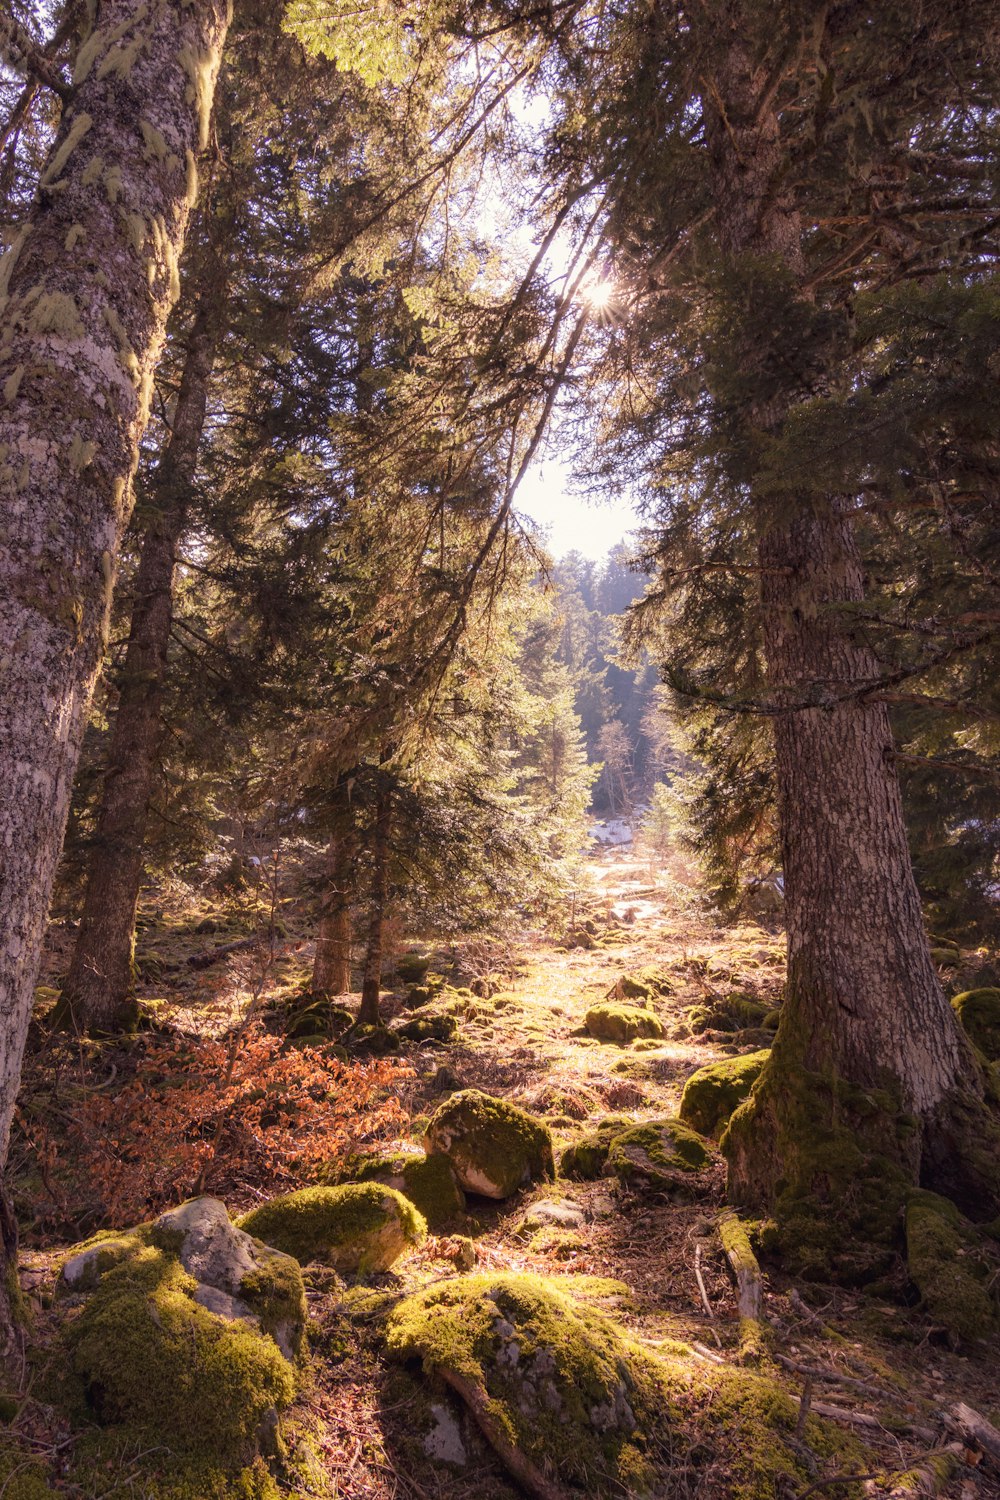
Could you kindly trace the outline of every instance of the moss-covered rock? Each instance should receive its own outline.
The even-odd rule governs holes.
[[[555,1177],[552,1138],[547,1128],[517,1106],[470,1088],[452,1096],[434,1112],[428,1125],[424,1144],[429,1156],[446,1155],[461,1186],[469,1192],[496,1199],[504,1199],[532,1181]]]
[[[123,1425],[147,1434],[156,1443],[166,1443],[182,1456],[209,1456],[216,1465],[235,1470],[251,1462],[257,1451],[272,1449],[278,1413],[294,1398],[294,1370],[271,1340],[246,1321],[224,1319],[196,1301],[198,1283],[186,1272],[174,1254],[136,1239],[136,1252],[108,1270],[64,1332],[71,1370],[78,1377],[86,1407],[103,1424]]]
[[[626,973],[620,976],[613,989],[613,997],[620,1001],[639,1000],[647,1003],[656,997],[672,994],[675,983],[666,971],[652,967],[648,967],[638,971]]]
[[[634,1125],[614,1138],[609,1148],[606,1167],[623,1184],[636,1191],[668,1195],[690,1192],[698,1175],[711,1165],[710,1154],[701,1136],[680,1121],[669,1119]]]
[[[291,998],[282,1017],[282,1031],[290,1038],[300,1040],[318,1037],[327,1038],[339,1037],[352,1026],[354,1019],[352,1012],[344,1006],[335,1003],[327,996],[314,994],[310,992],[297,992]]]
[[[560,1160],[560,1174],[565,1177],[580,1180],[595,1180],[603,1175],[612,1141],[634,1123],[628,1116],[609,1116],[597,1123],[597,1127],[566,1148]]]
[[[402,1039],[417,1043],[432,1041],[447,1043],[452,1041],[458,1036],[459,1024],[455,1015],[436,1013],[420,1015],[404,1023],[396,1028],[396,1034]]]
[[[1000,988],[985,987],[966,991],[953,997],[951,1003],[965,1032],[976,1047],[992,1062],[1000,1062]]]
[[[193,1301],[225,1320],[247,1322],[269,1335],[287,1359],[294,1360],[301,1351],[307,1314],[301,1270],[295,1259],[257,1240],[232,1223],[224,1204],[216,1198],[198,1197],[164,1213],[155,1220],[125,1233],[103,1233],[73,1248],[61,1262],[58,1291],[73,1296],[95,1291],[108,1272],[132,1260],[149,1245],[176,1260],[193,1280]]]
[[[277,1197],[251,1211],[240,1222],[240,1228],[304,1263],[320,1261],[345,1274],[368,1274],[387,1269],[408,1249],[418,1247],[426,1237],[427,1227],[423,1215],[399,1192],[374,1182],[332,1187],[313,1187]]]
[[[662,1428],[664,1414],[657,1365],[605,1316],[572,1300],[556,1282],[529,1275],[475,1275],[455,1278],[403,1300],[389,1316],[386,1335],[389,1354],[405,1362],[419,1357],[428,1376],[438,1376],[485,1414],[492,1441],[524,1455],[536,1470],[595,1497],[650,1494],[656,1478],[647,1453]]]
[[[422,983],[427,975],[433,961],[433,956],[416,949],[403,953],[396,959],[394,967],[396,979],[403,985],[418,985]]]
[[[583,1120],[598,1112],[601,1107],[600,1097],[591,1089],[575,1083],[559,1083],[548,1081],[529,1088],[518,1096],[518,1104],[532,1113],[565,1116],[573,1120]]]
[[[689,1077],[683,1091],[679,1112],[680,1119],[704,1135],[715,1135],[725,1125],[736,1108],[748,1095],[769,1054],[767,1049],[727,1059],[703,1067]]]
[[[342,1036],[342,1043],[352,1055],[359,1056],[387,1056],[399,1051],[400,1044],[398,1034],[387,1026],[380,1025],[355,1024]]]
[[[906,1209],[907,1262],[911,1277],[920,1292],[931,1318],[960,1339],[986,1338],[1000,1329],[1000,1257],[949,1200],[924,1190],[910,1193]]]
[[[449,1160],[441,1155],[427,1156],[418,1146],[356,1158],[345,1166],[341,1180],[380,1182],[398,1191],[418,1209],[431,1229],[436,1229],[465,1211],[465,1198]]]
[[[585,1026],[588,1033],[595,1038],[624,1045],[640,1037],[662,1038],[664,1034],[662,1024],[651,1012],[621,1003],[603,1002],[590,1008],[586,1013]]]

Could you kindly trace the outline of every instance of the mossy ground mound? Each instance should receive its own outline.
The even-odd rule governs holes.
[[[449,1014],[424,1012],[396,1028],[396,1033],[401,1039],[416,1043],[431,1041],[446,1043],[453,1041],[458,1036],[459,1026],[457,1018]]]
[[[625,1045],[637,1038],[662,1038],[664,1034],[662,1024],[652,1013],[634,1006],[609,1001],[591,1007],[586,1013],[585,1026],[588,1033],[596,1039]]]
[[[625,1116],[610,1116],[598,1122],[597,1127],[566,1148],[560,1160],[560,1174],[565,1177],[580,1180],[595,1180],[603,1174],[611,1145],[617,1135],[630,1128],[634,1122]]]
[[[498,1437],[495,1445],[506,1463],[504,1444],[527,1457],[536,1477],[554,1493],[642,1497],[687,1493],[685,1476],[696,1473],[707,1480],[706,1493],[724,1494],[731,1500],[765,1500],[806,1489],[815,1472],[805,1468],[817,1458],[847,1473],[871,1471],[873,1460],[852,1437],[811,1416],[800,1427],[798,1406],[776,1382],[758,1373],[696,1362],[685,1344],[661,1345],[654,1356],[609,1316],[585,1304],[589,1278],[475,1274],[448,1280],[395,1304],[387,1316],[386,1337],[390,1354],[400,1361],[420,1360],[425,1377],[477,1404]]]
[[[984,987],[963,992],[953,997],[951,1003],[962,1026],[972,1042],[990,1062],[1000,1062],[1000,988]]]
[[[544,1082],[525,1091],[517,1097],[519,1105],[533,1113],[565,1116],[575,1120],[585,1120],[600,1110],[601,1106],[600,1096],[594,1091],[581,1084]]]
[[[400,1045],[398,1034],[387,1026],[354,1024],[342,1037],[342,1043],[351,1055],[362,1057],[375,1057],[388,1056],[399,1051]]]
[[[133,1254],[106,1272],[80,1312],[64,1329],[70,1367],[78,1381],[84,1408],[103,1425],[123,1426],[168,1446],[181,1458],[235,1472],[251,1463],[259,1450],[273,1448],[277,1414],[292,1401],[295,1389],[294,1371],[271,1339],[244,1322],[225,1321],[193,1300],[198,1285],[170,1253],[139,1243]]]
[[[623,1184],[636,1191],[661,1195],[688,1194],[692,1189],[698,1175],[711,1165],[711,1155],[702,1137],[679,1120],[667,1119],[632,1126],[615,1137],[610,1144],[606,1167]]]
[[[736,1108],[749,1094],[760,1073],[769,1054],[767,1049],[710,1064],[691,1075],[685,1084],[679,1111],[680,1119],[704,1135],[716,1135],[727,1122]]]
[[[887,1090],[858,1090],[841,1079],[808,1071],[786,1055],[779,1036],[750,1095],[734,1112],[719,1144],[729,1164],[729,1189],[732,1202],[766,1206],[776,1222],[776,1245],[788,1270],[818,1278],[858,1285],[882,1275],[892,1266],[901,1238],[903,1205],[916,1177],[917,1134],[914,1121]]]
[[[423,1215],[399,1192],[374,1182],[331,1187],[312,1187],[278,1197],[249,1212],[240,1222],[240,1227],[301,1262],[321,1261],[344,1273],[364,1275],[387,1269],[408,1249],[418,1247],[426,1237],[427,1225]]]
[[[401,1360],[421,1359],[426,1375],[435,1376],[486,1411],[500,1437],[526,1456],[537,1470],[594,1496],[652,1493],[655,1477],[648,1455],[664,1413],[655,1363],[622,1335],[607,1316],[582,1306],[543,1278],[523,1275],[470,1275],[451,1280],[406,1299],[392,1311],[385,1333],[390,1354]]]
[[[545,1126],[517,1106],[469,1088],[454,1095],[437,1109],[428,1123],[424,1144],[428,1155],[446,1155],[462,1188],[470,1192],[502,1200],[530,1182],[555,1177],[551,1134]]]
[[[1000,1249],[991,1246],[950,1201],[930,1192],[916,1191],[910,1194],[906,1209],[907,1262],[910,1274],[926,1305],[930,1317],[960,1339],[986,1338],[1000,1330]]]
[[[621,975],[614,986],[613,997],[622,1001],[639,1000],[647,1003],[656,997],[672,994],[675,983],[666,971],[653,967],[648,967]]]

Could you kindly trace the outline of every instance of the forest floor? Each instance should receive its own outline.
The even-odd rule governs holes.
[[[733,994],[771,1008],[780,1004],[785,946],[777,919],[723,925],[699,903],[680,868],[658,868],[640,855],[618,849],[591,858],[569,903],[568,940],[534,932],[505,947],[437,949],[434,961],[454,984],[488,992],[469,1006],[456,1041],[407,1049],[410,1076],[399,1087],[407,1122],[396,1133],[415,1136],[448,1088],[473,1087],[508,1098],[547,1119],[560,1153],[605,1114],[626,1115],[638,1122],[676,1115],[684,1082],[700,1065],[770,1044],[769,1032],[712,1025]],[[664,1203],[629,1194],[610,1179],[542,1185],[502,1203],[470,1198],[468,1214],[448,1229],[473,1238],[481,1270],[528,1271],[551,1277],[598,1276],[622,1283],[614,1317],[651,1348],[680,1339],[708,1366],[738,1361],[739,1328],[734,1287],[716,1228],[725,1180],[721,1159],[696,1200]],[[938,1414],[958,1400],[996,1422],[1000,1417],[1000,1347],[983,1341],[956,1347],[929,1319],[900,1269],[894,1287],[875,1293],[798,1282],[765,1264],[763,1311],[772,1333],[768,1367],[789,1396],[833,1411],[886,1473],[904,1471],[947,1435]],[[347,1500],[388,1500],[394,1496],[452,1500],[517,1495],[501,1464],[464,1418],[460,1422],[465,1463],[451,1466],[427,1459],[414,1439],[415,1393],[382,1365],[374,1331],[346,1315],[336,1287],[320,1275],[310,1291],[313,1351],[302,1401],[331,1494]],[[226,982],[186,960],[233,937],[201,909],[181,917],[168,904],[139,936],[146,992],[162,1002],[161,1024],[198,1035],[223,1033],[249,989],[285,996],[308,972],[309,944],[287,933],[262,979],[232,979],[239,958],[230,958]],[[594,1040],[583,1027],[587,1009],[611,993],[621,975],[651,967],[660,972],[666,990],[652,1002],[665,1036],[621,1046]],[[375,1279],[379,1288],[404,1294],[452,1273],[445,1238]],[[580,1206],[583,1221],[569,1235],[530,1236],[521,1226],[531,1204],[556,1199]],[[969,1459],[940,1493],[961,1500],[1000,1500],[1000,1469]],[[711,1497],[733,1493],[708,1444],[676,1494]],[[75,1238],[41,1210],[24,1258],[29,1286],[52,1256],[52,1240]],[[838,1469],[825,1461],[806,1482],[773,1489],[774,1495],[863,1495],[863,1484],[837,1487]],[[267,1184],[222,1193],[234,1211],[261,1200]],[[50,956],[52,974],[64,963],[67,938],[56,929]],[[387,1019],[403,1012],[405,990],[385,995]],[[114,1051],[105,1051],[99,1065],[114,1078]],[[44,1049],[29,1063],[29,1082],[44,1065]],[[25,1181],[38,1177],[22,1145]]]

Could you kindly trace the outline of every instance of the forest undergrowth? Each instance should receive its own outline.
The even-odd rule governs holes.
[[[264,895],[223,902],[180,890],[152,892],[140,925],[137,952],[143,1022],[133,1038],[86,1041],[51,1032],[44,1020],[55,991],[40,989],[12,1162],[24,1235],[20,1274],[32,1315],[25,1356],[36,1369],[49,1341],[57,1359],[57,1323],[46,1288],[64,1247],[98,1231],[127,1228],[198,1192],[221,1196],[234,1216],[289,1188],[337,1178],[337,1163],[352,1153],[419,1140],[434,1108],[457,1089],[473,1088],[508,1099],[546,1121],[559,1156],[608,1115],[639,1123],[676,1116],[685,1081],[698,1067],[769,1046],[783,985],[784,943],[777,917],[747,914],[726,925],[700,903],[682,865],[617,850],[589,859],[557,931],[525,930],[508,940],[438,944],[397,933],[396,948],[446,979],[457,1030],[450,1041],[404,1042],[398,1054],[360,1060],[312,1037],[290,1042],[283,1024],[307,991],[311,946],[297,935],[295,901],[276,908]],[[287,1422],[289,1465],[282,1493],[451,1500],[519,1493],[507,1471],[467,1415],[457,1415],[462,1463],[434,1462],[413,1436],[428,1399],[409,1374],[383,1362],[377,1308],[455,1276],[471,1239],[478,1271],[600,1280],[602,1305],[639,1345],[655,1351],[683,1346],[710,1376],[748,1362],[734,1281],[719,1232],[726,1173],[718,1156],[692,1196],[662,1200],[631,1192],[612,1177],[538,1185],[500,1203],[477,1197],[414,1254],[367,1280],[372,1310],[330,1270],[306,1271],[310,1321],[308,1373]],[[736,1487],[709,1410],[687,1412],[670,1495],[893,1495],[929,1493],[899,1481],[953,1434],[945,1414],[961,1401],[996,1423],[1000,1416],[996,1341],[956,1341],[934,1321],[900,1265],[869,1288],[840,1289],[791,1278],[762,1253],[764,1347],[751,1362],[775,1383],[803,1469],[752,1491]],[[47,1464],[56,1494],[149,1496],[147,1456],[123,1452],[82,1486],[72,1458],[80,1432],[29,1386],[13,1414],[11,1433],[33,1462]],[[629,976],[655,980],[654,1011],[664,1035],[618,1044],[595,1039],[583,1023],[589,1008],[628,993]],[[1000,1497],[1000,1468],[967,1443],[950,1479],[935,1492],[961,1500]],[[382,1003],[389,1024],[418,1014],[403,958]],[[844,1433],[845,1447],[833,1456],[810,1450],[805,1420],[818,1414]],[[981,950],[951,956],[950,986],[982,970],[993,956]],[[533,1223],[532,1209],[557,1202],[575,1210],[570,1228]],[[58,973],[69,934],[54,923],[47,966]]]

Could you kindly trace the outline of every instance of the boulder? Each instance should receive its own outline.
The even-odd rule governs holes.
[[[728,1121],[736,1107],[748,1096],[769,1054],[769,1048],[760,1051],[729,1058],[703,1067],[690,1076],[685,1084],[679,1111],[680,1119],[704,1135],[717,1135]]]
[[[386,1341],[390,1356],[407,1363],[419,1358],[425,1373],[457,1393],[520,1487],[536,1494],[551,1494],[573,1490],[596,1498],[651,1494],[657,1481],[649,1459],[668,1416],[655,1361],[603,1314],[574,1300],[564,1289],[568,1278],[477,1274],[453,1278],[410,1296],[394,1307],[387,1324]]]
[[[344,1180],[380,1182],[398,1191],[418,1209],[431,1229],[436,1229],[465,1211],[465,1198],[450,1162],[442,1155],[427,1156],[419,1147],[403,1145],[397,1151],[356,1158],[347,1165],[343,1173]]]
[[[290,1357],[300,1346],[306,1307],[299,1266],[235,1229],[218,1200],[199,1199],[132,1231],[79,1246],[62,1262],[59,1305],[72,1312],[63,1329],[68,1371],[79,1384],[80,1400],[99,1424],[127,1428],[129,1441],[167,1446],[174,1467],[191,1473],[191,1494],[244,1493],[238,1475],[275,1449],[279,1414],[295,1396],[296,1378]]]
[[[457,1037],[459,1029],[458,1021],[454,1015],[435,1013],[424,1013],[404,1023],[396,1028],[396,1035],[402,1039],[418,1043],[429,1041],[447,1043],[452,1041]]]
[[[620,1003],[604,1002],[590,1008],[586,1013],[585,1026],[588,1033],[594,1038],[624,1045],[637,1038],[662,1038],[664,1031],[661,1023],[650,1011]]]
[[[451,1097],[435,1111],[428,1124],[424,1142],[428,1154],[447,1156],[463,1189],[493,1199],[505,1199],[528,1183],[555,1175],[551,1134],[546,1127],[515,1105],[469,1088]]]
[[[243,1217],[239,1226],[303,1263],[320,1261],[345,1274],[368,1274],[388,1269],[406,1250],[418,1247],[426,1239],[427,1226],[423,1215],[398,1191],[374,1182],[330,1187],[311,1187],[274,1198]]]
[[[582,1180],[596,1180],[603,1175],[611,1144],[617,1135],[629,1128],[633,1123],[627,1116],[611,1116],[599,1122],[596,1129],[589,1132],[565,1150],[560,1161],[560,1172],[562,1176]]]
[[[711,1165],[711,1158],[706,1144],[700,1136],[679,1120],[670,1118],[632,1126],[614,1138],[609,1148],[605,1172],[635,1191],[660,1195],[672,1195],[690,1192],[698,1175]]]
[[[976,1047],[992,1062],[1000,1062],[1000,988],[984,987],[963,992],[953,997],[951,1003],[965,1032]]]
[[[190,1296],[197,1304],[230,1321],[244,1321],[270,1336],[289,1361],[301,1352],[306,1318],[305,1294],[300,1269],[295,1259],[257,1240],[232,1223],[224,1203],[212,1197],[198,1197],[166,1212],[150,1223],[127,1233],[99,1236],[74,1249],[61,1263],[59,1290],[65,1293],[85,1293],[95,1290],[108,1272],[133,1260],[142,1248],[148,1245],[176,1259],[193,1284]]]
[[[387,1056],[399,1051],[399,1039],[395,1031],[384,1025],[354,1024],[342,1037],[342,1042],[349,1052],[356,1056]]]

